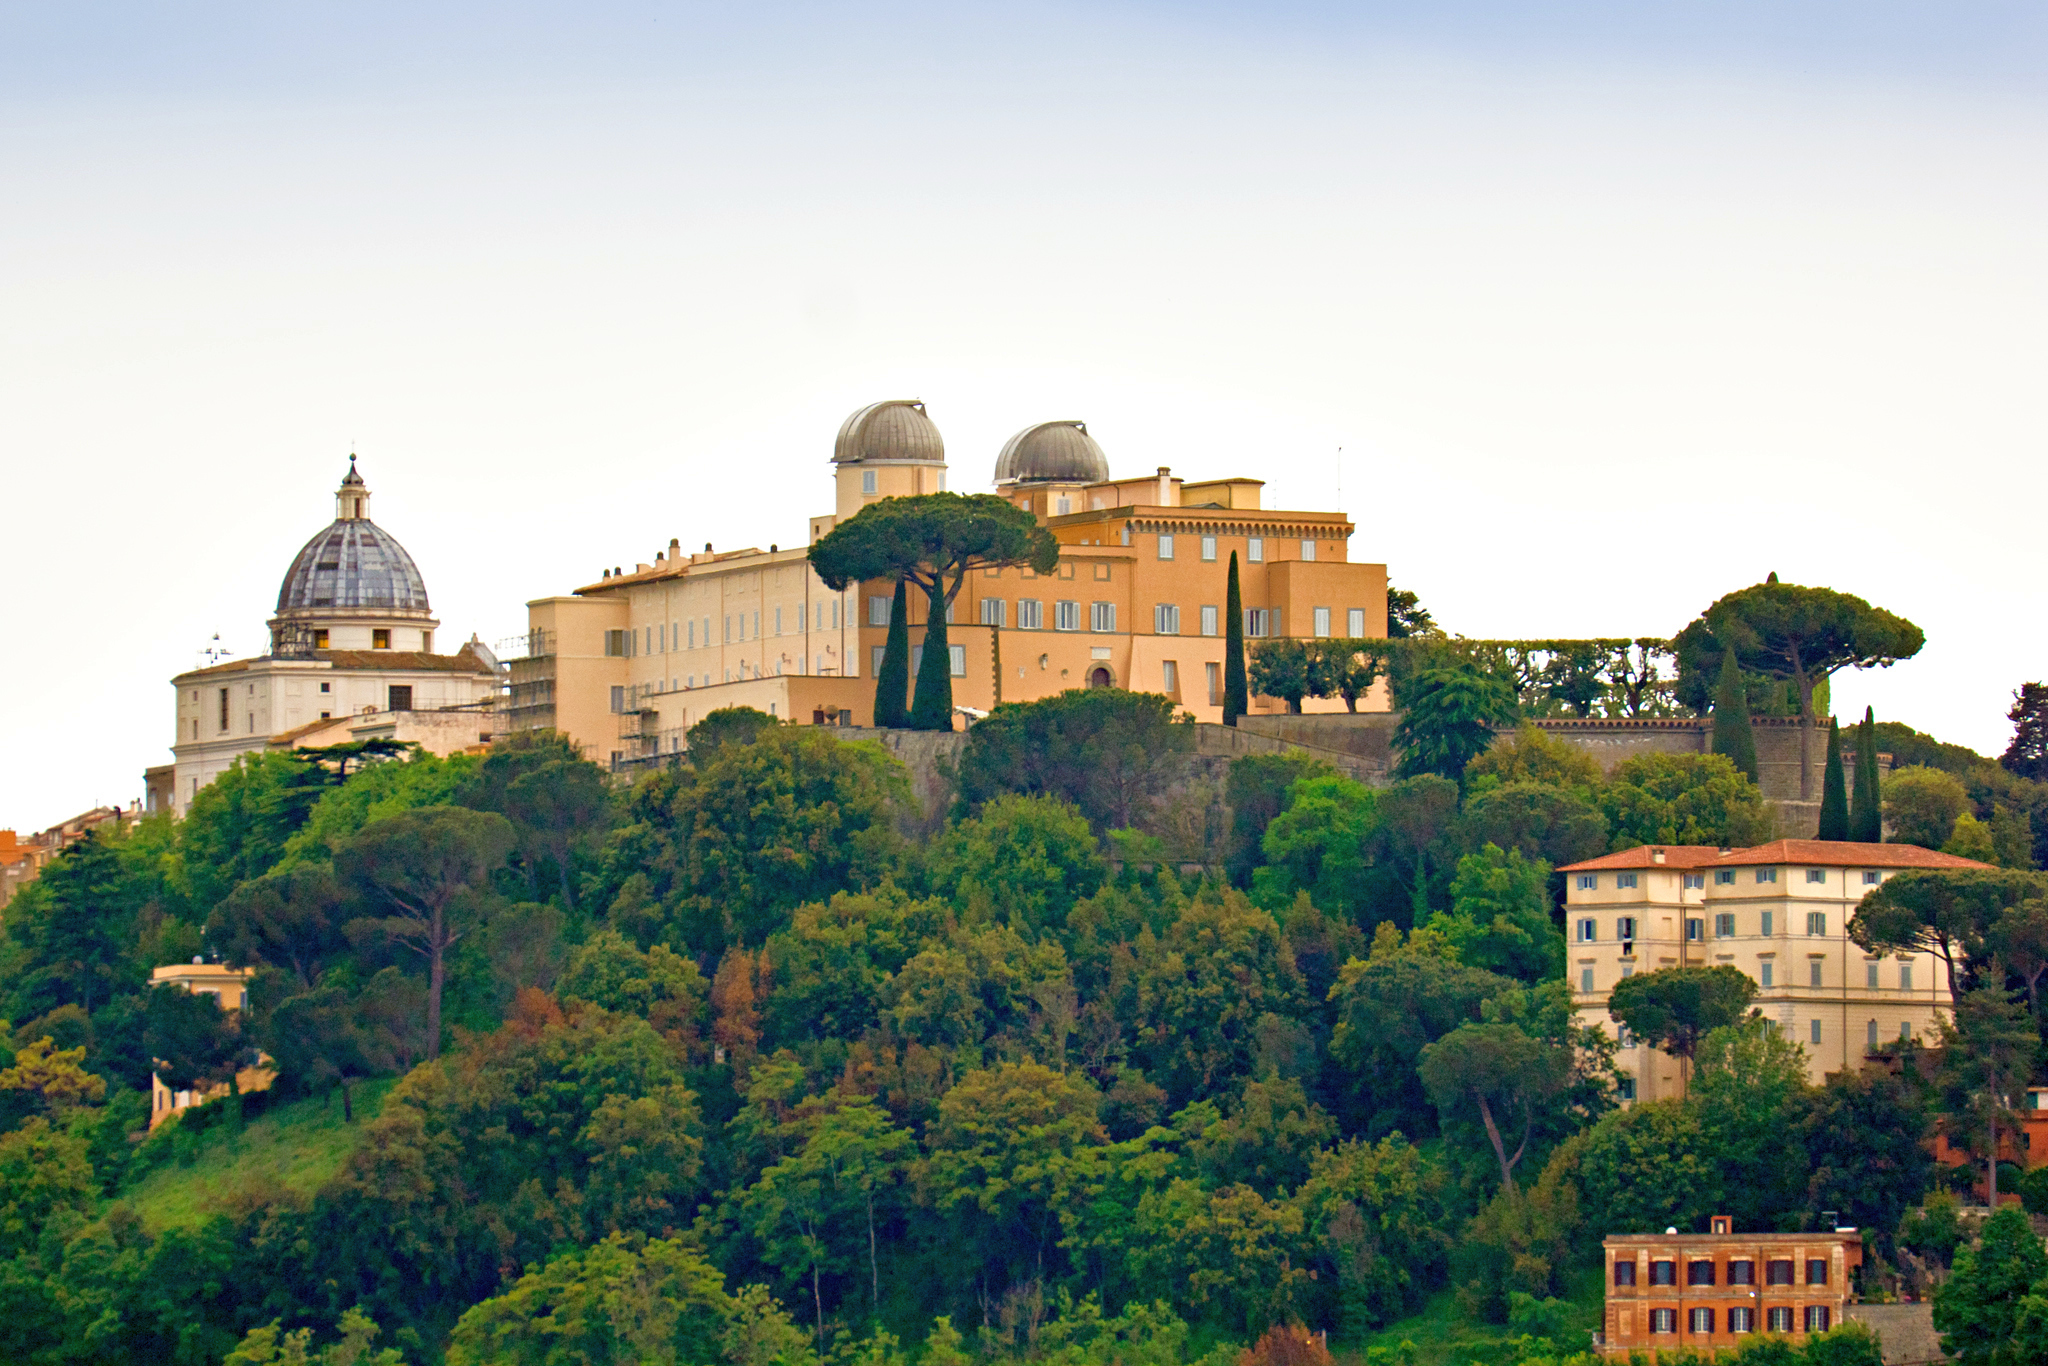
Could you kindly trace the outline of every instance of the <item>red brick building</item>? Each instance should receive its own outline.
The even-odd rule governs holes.
[[[1674,1233],[1613,1235],[1604,1240],[1606,1295],[1602,1352],[1609,1356],[1683,1348],[1707,1352],[1736,1347],[1760,1332],[1802,1341],[1807,1335],[1840,1326],[1851,1297],[1851,1273],[1861,1264],[1862,1244],[1855,1229],[1823,1233],[1734,1233],[1728,1216],[1714,1216],[1709,1234]]]

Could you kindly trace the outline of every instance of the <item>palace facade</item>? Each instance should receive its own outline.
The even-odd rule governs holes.
[[[1350,560],[1351,521],[1339,512],[1266,510],[1257,478],[1187,481],[1163,467],[1139,478],[1113,479],[1107,457],[1082,421],[1056,421],[1029,426],[1005,443],[994,464],[993,491],[1033,513],[1062,546],[1058,567],[1046,576],[1015,568],[975,572],[955,601],[948,631],[956,705],[980,711],[1077,687],[1119,687],[1161,692],[1201,720],[1220,720],[1227,564],[1237,553],[1247,641],[1286,636],[1384,637],[1386,566]],[[511,677],[506,729],[558,729],[598,760],[619,768],[681,751],[685,730],[713,709],[744,705],[804,724],[868,725],[873,721],[874,678],[889,625],[894,584],[875,581],[835,593],[813,574],[803,547],[688,552],[674,539],[652,558],[561,595],[531,600],[524,648],[506,647]],[[846,419],[834,443],[835,510],[808,519],[808,543],[881,498],[943,492],[949,475],[943,440],[921,401],[871,403]],[[912,593],[909,623],[914,656],[921,653],[927,603]],[[1285,711],[1275,698],[1253,698],[1253,712]],[[1307,710],[1343,710],[1342,701],[1310,701]],[[1383,689],[1363,705],[1385,709]]]

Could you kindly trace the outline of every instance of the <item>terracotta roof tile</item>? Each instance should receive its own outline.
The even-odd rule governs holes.
[[[1973,869],[1990,867],[1980,862],[1912,845],[1803,840],[1780,840],[1762,845],[1725,851],[1712,846],[1642,846],[1561,867],[1560,872],[1647,868],[1654,866],[1697,868],[1711,865],[1729,867],[1800,864],[1813,866],[1912,869]],[[1652,856],[1660,850],[1664,856],[1661,862]]]

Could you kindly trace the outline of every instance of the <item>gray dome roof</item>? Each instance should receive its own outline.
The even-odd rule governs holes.
[[[995,469],[995,482],[1102,482],[1110,478],[1107,457],[1080,420],[1043,422],[1015,434],[1002,448]]]
[[[861,461],[918,461],[941,462],[945,459],[943,439],[919,400],[892,400],[870,404],[848,417],[837,434],[833,459],[836,464]]]
[[[426,613],[430,610],[422,575],[410,555],[394,538],[365,518],[338,519],[310,540],[296,556],[281,585],[276,611],[347,611],[361,609]]]

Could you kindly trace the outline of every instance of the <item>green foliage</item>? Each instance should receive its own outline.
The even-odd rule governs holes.
[[[2013,739],[1998,760],[2000,765],[2013,774],[2037,782],[2048,782],[2048,687],[2039,682],[2025,682],[2015,691],[2013,705],[2006,715],[2015,727]]]
[[[1553,1162],[1529,1190],[1510,1183],[1495,1193],[1464,1228],[1452,1256],[1452,1276],[1462,1302],[1474,1317],[1491,1322],[1506,1322],[1515,1308],[1521,1331],[1562,1337],[1560,1307],[1554,1297],[1563,1291],[1579,1225],[1577,1188],[1566,1178],[1566,1167]]]
[[[1551,870],[1547,862],[1525,859],[1519,850],[1504,851],[1490,842],[1479,852],[1461,857],[1451,889],[1452,909],[1434,916],[1425,925],[1443,937],[1465,964],[1530,982],[1563,976],[1565,945],[1552,924],[1547,886]]]
[[[1696,1108],[1674,1099],[1640,1103],[1605,1116],[1578,1140],[1573,1154],[1588,1227],[1605,1230],[1654,1231],[1673,1226],[1690,1231],[1704,1230],[1706,1218],[1717,1210],[1725,1191],[1720,1172],[1722,1157]]]
[[[2003,870],[1943,870],[1910,869],[1894,874],[1863,898],[1846,929],[1856,944],[1875,951],[1931,950],[1944,960],[1952,991],[1983,968],[1998,928],[2014,910],[2042,897],[2048,885],[2038,873]],[[2003,946],[2018,962],[2018,941],[2005,941]]]
[[[692,763],[701,768],[709,764],[726,745],[753,745],[763,734],[782,724],[775,717],[750,706],[728,706],[709,711],[685,732],[686,744]]]
[[[91,1210],[99,1194],[85,1138],[67,1129],[58,1129],[39,1115],[0,1137],[0,1262],[31,1250],[45,1233],[63,1230],[67,1221],[76,1224]]]
[[[1232,549],[1227,576],[1225,614],[1225,656],[1223,672],[1222,724],[1234,727],[1249,707],[1249,689],[1245,655],[1243,610],[1237,553]]]
[[[1421,672],[1410,682],[1403,699],[1403,716],[1394,733],[1394,743],[1401,756],[1396,771],[1405,778],[1427,773],[1458,780],[1469,763],[1491,745],[1495,729],[1515,724],[1519,711],[1512,686],[1467,661]]]
[[[1757,788],[1723,755],[1648,754],[1631,757],[1617,766],[1600,800],[1610,827],[1612,848],[1619,850],[1646,844],[1688,844],[1740,848],[1766,842],[1776,836],[1776,819]]]
[[[1850,838],[1856,842],[1879,843],[1883,837],[1877,738],[1872,710],[1866,707],[1866,714],[1857,731],[1857,765],[1850,820]]]
[[[1317,1154],[1294,1202],[1302,1209],[1311,1267],[1317,1273],[1312,1292],[1344,1335],[1351,1338],[1419,1309],[1428,1290],[1442,1274],[1450,1248],[1442,1177],[1406,1140],[1394,1135],[1375,1144],[1348,1140]]]
[[[200,1089],[229,1080],[243,1062],[239,1021],[222,1010],[216,994],[191,992],[180,986],[162,986],[149,993],[144,1037],[158,1077],[173,1091]]]
[[[1600,809],[1574,789],[1536,781],[1520,780],[1476,792],[1466,803],[1457,827],[1457,840],[1461,848],[1476,850],[1492,845],[1519,853],[1523,858],[1556,867],[1598,856],[1608,850],[1609,837],[1606,819]]]
[[[1978,1245],[1957,1255],[1952,1275],[1935,1290],[1933,1324],[1942,1334],[1942,1350],[1959,1361],[1987,1366],[2013,1366],[2040,1358],[2048,1332],[2048,1256],[2021,1210],[2008,1207],[1993,1214],[1983,1225]]]
[[[447,1357],[448,1366],[565,1366],[628,1361],[649,1366],[681,1366],[733,1359],[723,1350],[728,1326],[738,1313],[719,1271],[683,1240],[644,1239],[615,1233],[587,1248],[569,1251],[526,1273],[505,1292],[467,1309],[454,1329]]]
[[[1004,793],[1058,797],[1079,809],[1098,832],[1130,827],[1163,780],[1168,756],[1193,750],[1193,722],[1162,695],[1104,688],[1068,690],[1030,703],[1004,703],[971,729],[959,761],[959,815],[969,815]]]
[[[1285,702],[1289,713],[1299,715],[1304,697],[1324,695],[1322,672],[1317,642],[1300,638],[1279,638],[1259,642],[1251,649],[1248,680],[1252,694],[1276,698]]]
[[[1450,1129],[1454,1117],[1468,1108],[1476,1110],[1499,1167],[1501,1189],[1514,1187],[1513,1171],[1527,1152],[1540,1109],[1566,1086],[1571,1062],[1567,1053],[1509,1023],[1464,1024],[1423,1049],[1418,1058],[1418,1077]]]
[[[374,1351],[372,1345],[381,1330],[374,1320],[355,1308],[345,1312],[336,1326],[341,1339],[318,1352],[311,1349],[312,1329],[301,1329],[280,1333],[280,1320],[249,1330],[239,1345],[224,1358],[223,1366],[403,1366],[404,1355],[393,1347]]]
[[[1265,865],[1253,873],[1254,896],[1261,905],[1277,909],[1290,903],[1298,892],[1306,892],[1317,908],[1355,918],[1366,910],[1372,889],[1369,842],[1378,828],[1377,799],[1372,790],[1350,778],[1331,773],[1298,779],[1286,792],[1285,809],[1266,826],[1263,842]]]
[[[1850,838],[1850,818],[1846,777],[1842,758],[1840,730],[1837,721],[1830,717],[1827,745],[1827,754],[1817,838],[1829,841],[1844,841]]]
[[[1673,640],[1683,692],[1689,675],[1703,676],[1720,668],[1723,653],[1733,653],[1743,670],[1785,680],[1798,688],[1803,715],[1814,717],[1813,690],[1839,669],[1883,667],[1917,654],[1926,638],[1918,627],[1861,599],[1829,589],[1778,583],[1773,575],[1771,581],[1722,596]]]
[[[1225,800],[1233,814],[1225,860],[1226,868],[1233,884],[1249,888],[1253,872],[1262,859],[1262,843],[1267,827],[1286,807],[1290,786],[1298,779],[1333,775],[1334,769],[1299,750],[1282,753],[1246,755],[1232,760],[1225,783]]]
[[[1070,803],[1053,796],[1005,795],[985,803],[977,815],[953,825],[932,847],[927,870],[933,889],[976,917],[1000,919],[1029,934],[1064,925],[1075,903],[1096,893],[1109,870],[1086,818]]]
[[[457,804],[477,806],[474,796],[480,775],[491,773],[502,760],[496,748],[483,762],[465,754],[439,758],[421,750],[401,761],[367,763],[338,785],[325,788],[303,823],[286,842],[283,863],[329,862],[340,847],[370,824],[410,811]],[[515,743],[517,737],[508,737],[507,745]]]
[[[1617,983],[1608,1000],[1608,1013],[1631,1032],[1660,1050],[1687,1060],[1694,1058],[1700,1042],[1711,1031],[1735,1024],[1748,1009],[1758,990],[1755,982],[1741,970],[1726,964],[1709,967],[1674,967],[1636,974]]]
[[[1718,679],[1714,691],[1712,752],[1727,757],[1741,773],[1753,783],[1758,782],[1758,764],[1755,739],[1746,682],[1738,666],[1736,652],[1729,650],[1722,653]]]
[[[239,882],[262,875],[286,856],[289,841],[308,818],[305,761],[289,753],[256,752],[241,755],[191,800],[179,832],[185,873],[193,902],[202,907],[212,906]]]
[[[1478,794],[1505,785],[1528,784],[1565,789],[1584,797],[1600,786],[1604,778],[1598,761],[1580,747],[1553,737],[1533,724],[1524,724],[1511,736],[1499,739],[1465,766],[1464,781],[1467,792]]]
[[[1482,1003],[1511,989],[1514,984],[1499,975],[1461,964],[1440,951],[1432,951],[1425,942],[1382,948],[1377,942],[1370,960],[1347,962],[1331,997],[1338,1014],[1330,1049],[1333,1058],[1348,1074],[1365,1114],[1350,1116],[1357,1129],[1374,1136],[1395,1131],[1425,1135],[1433,1131],[1433,1108],[1416,1070],[1424,1049],[1462,1025],[1479,1021]]]
[[[1782,1214],[1801,1207],[1807,1194],[1808,1153],[1798,1129],[1810,1106],[1805,1049],[1762,1020],[1751,1018],[1710,1030],[1699,1042],[1695,1070],[1688,1089],[1706,1136],[1722,1154],[1723,1201],[1720,1212],[1732,1215],[1738,1228],[1769,1228]]]
[[[329,965],[348,950],[348,942],[342,930],[344,910],[341,890],[328,864],[303,863],[241,883],[215,907],[206,924],[206,939],[225,953],[227,963],[237,967],[264,966],[289,974],[301,989],[315,988]]]
[[[1930,1127],[1925,1108],[1897,1077],[1867,1067],[1857,1071],[1832,1073],[1808,1102],[1799,1120],[1799,1137],[1807,1159],[1806,1209],[1813,1211],[1836,1210],[1849,1225],[1879,1230],[1881,1239],[1900,1226],[1906,1211],[1926,1195],[1932,1164],[1927,1145]]]
[[[1958,779],[1937,769],[1921,766],[1896,767],[1883,781],[1883,811],[1895,842],[1939,850],[1950,839],[1959,817],[1969,809],[1968,793]]]
[[[946,617],[951,598],[942,581],[936,579],[929,585],[925,632],[907,725],[912,729],[938,731],[953,730],[951,658]]]
[[[1999,863],[1999,853],[1989,824],[1978,820],[1966,810],[1956,818],[1951,835],[1941,847],[1943,852],[1989,864]]]
[[[874,725],[881,728],[903,728],[909,723],[909,679],[910,657],[908,596],[907,581],[900,576],[896,578],[882,660],[877,672],[877,683],[874,706]]]

